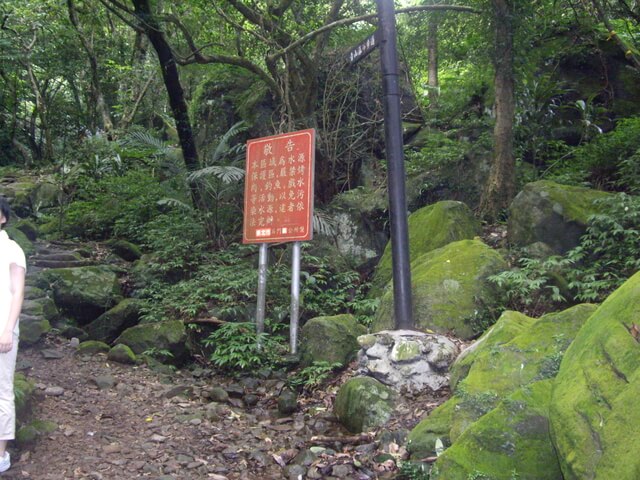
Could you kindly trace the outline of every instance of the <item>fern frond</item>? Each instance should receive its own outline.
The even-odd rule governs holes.
[[[178,209],[186,211],[191,211],[193,210],[192,206],[179,200],[172,198],[164,198],[157,201],[157,205],[162,206],[167,206]]]
[[[336,234],[336,223],[334,219],[327,213],[319,210],[315,210],[313,216],[313,228],[315,232],[322,235],[331,236]]]
[[[240,121],[230,127],[220,139],[211,157],[210,163],[216,164],[221,162],[219,161],[231,152],[235,153],[233,149],[228,146],[231,139],[240,133],[249,130],[244,121]]]
[[[195,171],[189,174],[188,181],[192,183],[196,182],[204,178],[213,176],[221,180],[223,183],[228,184],[239,181],[243,178],[245,173],[243,169],[232,166],[224,166],[215,165],[207,167]]]

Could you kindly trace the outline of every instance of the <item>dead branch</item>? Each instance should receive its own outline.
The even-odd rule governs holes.
[[[362,433],[362,434],[350,436],[312,436],[309,442],[317,444],[332,444],[338,442],[344,444],[355,444],[370,443],[374,441],[374,435],[371,433]]]

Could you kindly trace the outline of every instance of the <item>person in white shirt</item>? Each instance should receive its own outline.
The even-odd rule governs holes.
[[[8,441],[15,439],[14,375],[18,346],[19,325],[18,321],[23,301],[26,270],[26,262],[24,252],[17,243],[9,238],[4,228],[10,217],[10,210],[9,203],[4,197],[0,197],[0,473],[10,469],[10,456],[6,449]]]

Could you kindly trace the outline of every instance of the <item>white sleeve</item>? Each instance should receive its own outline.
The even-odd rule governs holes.
[[[26,260],[25,255],[21,247],[15,242],[12,242],[13,246],[10,259],[10,263],[14,263],[18,266],[24,268],[26,271]]]

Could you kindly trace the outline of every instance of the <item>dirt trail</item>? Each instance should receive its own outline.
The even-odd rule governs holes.
[[[220,376],[205,366],[169,373],[158,373],[143,365],[123,365],[107,361],[106,355],[79,356],[70,340],[50,334],[35,346],[20,348],[17,368],[37,385],[33,406],[33,419],[52,422],[48,433],[41,433],[33,444],[11,449],[13,465],[1,478],[47,480],[85,479],[104,480],[147,478],[162,480],[181,479],[247,480],[260,479],[354,479],[395,478],[397,465],[387,457],[380,459],[378,454],[391,452],[399,456],[394,439],[400,438],[433,408],[444,400],[446,393],[399,399],[394,418],[385,428],[385,442],[373,433],[370,440],[350,441],[333,416],[332,405],[339,385],[353,373],[348,370],[313,393],[299,398],[297,411],[289,416],[278,414],[277,402],[284,383],[281,378],[253,378],[233,379]],[[76,260],[65,257],[65,245],[37,245],[38,253],[32,260],[29,276],[40,270]],[[224,394],[215,401],[214,389]],[[317,437],[332,437],[330,442]]]

